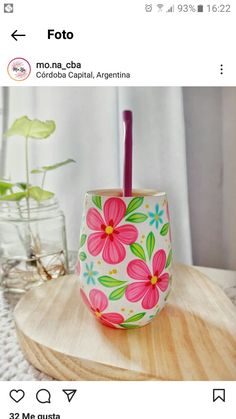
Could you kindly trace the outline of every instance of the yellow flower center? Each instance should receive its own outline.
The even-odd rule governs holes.
[[[151,284],[154,285],[157,283],[158,279],[158,277],[156,276],[152,276],[151,279]]]
[[[93,272],[91,271],[89,271],[88,274],[88,276],[91,276],[89,277],[93,276]]]
[[[159,217],[158,215],[155,215],[155,220],[158,221]]]
[[[100,318],[102,315],[99,311],[95,311],[95,313],[96,317]]]
[[[112,234],[114,229],[112,228],[114,227],[108,226],[107,226],[105,230],[105,233],[109,235],[111,235]]]

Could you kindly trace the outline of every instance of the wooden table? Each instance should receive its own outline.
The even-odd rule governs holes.
[[[217,269],[213,268],[196,266],[197,270],[201,272],[207,276],[210,279],[216,283],[221,288],[222,288],[225,293],[235,305],[236,307],[236,271],[229,270]]]
[[[209,280],[201,271],[185,265],[176,265],[174,269],[173,290],[167,305],[151,324],[138,330],[126,331],[112,330],[100,325],[80,302],[78,284],[76,278],[60,278],[56,283],[51,282],[31,291],[24,296],[15,309],[15,320],[21,347],[26,357],[35,367],[59,380],[203,380],[236,380],[236,308],[215,282],[225,279],[220,272],[215,281]],[[223,282],[232,285],[229,277]]]

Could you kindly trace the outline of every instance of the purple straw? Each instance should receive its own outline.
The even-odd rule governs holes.
[[[130,110],[127,110],[123,111],[123,118],[125,134],[124,147],[124,168],[123,189],[123,195],[126,196],[132,196],[132,113]]]

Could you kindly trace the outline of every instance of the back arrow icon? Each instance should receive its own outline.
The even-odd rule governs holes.
[[[14,39],[14,40],[18,41],[17,37],[22,36],[27,36],[24,34],[17,34],[17,30],[15,30],[11,35]]]

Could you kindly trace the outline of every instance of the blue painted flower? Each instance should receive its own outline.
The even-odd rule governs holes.
[[[98,272],[93,270],[93,267],[94,263],[92,262],[91,261],[90,266],[86,263],[86,268],[87,272],[83,272],[85,273],[83,274],[86,279],[87,277],[87,284],[91,284],[95,285],[95,279],[97,279],[93,277],[96,277],[98,274]]]
[[[159,206],[160,205],[156,204],[155,209],[155,213],[153,212],[149,212],[149,217],[151,218],[150,225],[153,225],[155,222],[155,226],[157,230],[158,229],[158,225],[163,223],[163,221],[162,217],[164,213],[164,210],[160,210],[159,212]]]

